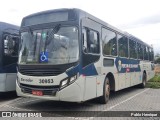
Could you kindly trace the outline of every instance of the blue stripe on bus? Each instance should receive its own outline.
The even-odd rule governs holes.
[[[83,68],[82,69],[80,65],[79,65],[75,67],[70,70],[66,71],[66,74],[70,77],[76,75],[78,73],[81,75],[82,74],[86,76],[91,76],[98,75],[97,71],[94,65],[95,64],[91,64],[87,66]]]
[[[141,71],[139,63],[140,63],[140,60],[129,59],[125,58],[118,58],[120,57],[116,58],[115,63],[117,69],[119,73],[134,72],[140,72]]]
[[[91,64],[83,68],[82,69],[82,73],[80,73],[86,76],[91,76],[98,75],[98,73],[96,69],[94,64]]]
[[[117,70],[119,73],[134,72],[140,72],[141,70],[140,66],[139,63],[140,65],[140,60],[138,60],[123,58],[117,57],[115,61],[115,63]],[[69,77],[74,75],[78,73],[79,71],[79,74],[82,74],[86,76],[91,76],[98,75],[97,71],[93,63],[89,65],[83,68],[82,69],[80,65],[79,65],[75,67],[70,70],[69,69],[66,73]]]
[[[69,69],[71,70],[66,71],[66,74],[70,77],[76,75],[79,71],[79,64],[78,66],[74,66],[76,67]]]

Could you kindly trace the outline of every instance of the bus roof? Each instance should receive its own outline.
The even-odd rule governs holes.
[[[3,22],[0,22],[0,35],[2,31],[3,32],[5,32],[3,31],[8,32],[12,34],[17,34],[18,33],[19,27],[15,25]],[[16,31],[17,31],[17,32],[16,33]]]

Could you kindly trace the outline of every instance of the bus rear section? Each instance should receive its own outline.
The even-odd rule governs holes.
[[[0,92],[16,91],[16,78],[17,70],[16,70],[18,58],[19,39],[19,27],[14,25],[2,22],[0,22],[0,55]]]

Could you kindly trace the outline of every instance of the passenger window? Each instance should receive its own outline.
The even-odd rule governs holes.
[[[99,48],[100,50],[99,45],[99,37],[98,32],[88,29],[84,29],[86,30],[83,30],[83,48],[84,52],[89,53],[93,53],[98,54],[100,52]]]
[[[154,57],[153,48],[149,48],[149,60],[152,61],[153,61]]]
[[[119,52],[119,56],[124,57],[128,57],[128,38],[121,35],[119,35],[117,36],[118,42],[118,46],[119,50],[118,54]]]
[[[137,51],[136,42],[134,40],[130,40],[129,38],[129,44],[130,58],[138,59],[137,58]]]
[[[113,32],[104,28],[102,28],[102,40],[103,54],[106,55],[110,55],[117,56],[117,43],[116,34]]]
[[[139,59],[143,60],[143,46],[139,43],[137,43],[137,46],[138,58]]]
[[[144,46],[144,60],[149,60],[149,54],[148,47]]]

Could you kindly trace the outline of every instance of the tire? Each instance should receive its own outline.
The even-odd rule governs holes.
[[[104,83],[103,90],[103,94],[99,99],[99,100],[101,104],[105,104],[109,101],[110,91],[110,87],[109,80],[110,79],[106,78]]]
[[[147,79],[146,73],[143,73],[143,78],[141,79],[143,79],[141,84],[140,85],[141,88],[145,88]]]

